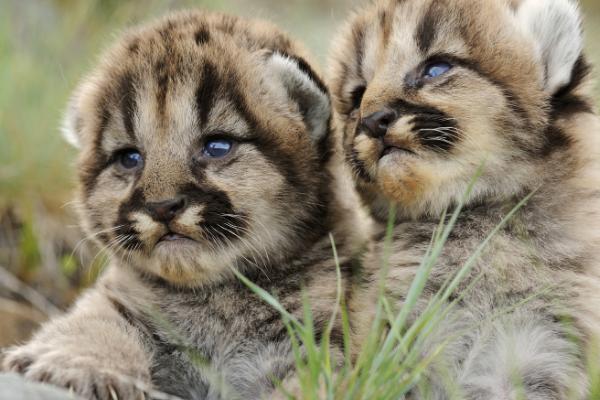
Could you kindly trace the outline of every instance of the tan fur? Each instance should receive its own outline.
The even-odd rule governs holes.
[[[518,397],[514,376],[521,377],[526,399],[586,398],[586,351],[600,336],[600,264],[600,161],[599,122],[591,96],[585,56],[571,54],[581,40],[579,17],[573,4],[567,0],[520,1],[486,0],[476,2],[465,0],[380,0],[355,13],[332,47],[330,82],[341,123],[346,156],[355,173],[355,182],[364,202],[379,221],[381,239],[391,203],[398,209],[387,289],[400,308],[442,213],[459,204],[480,165],[482,170],[442,254],[432,272],[416,315],[449,277],[453,276],[503,217],[526,195],[535,192],[532,198],[492,240],[460,288],[464,291],[477,278],[479,283],[464,294],[463,300],[430,340],[431,350],[443,340],[448,332],[467,332],[447,345],[444,371],[431,367],[432,398],[447,399],[453,394],[442,384],[445,378],[459,387],[461,399],[510,399]],[[380,137],[364,123],[378,111],[394,116]],[[374,269],[382,263],[383,239],[365,260]],[[424,76],[429,66],[442,62],[451,68],[434,78]],[[493,322],[486,319],[530,296],[534,298]],[[538,18],[520,13],[525,4],[541,12]],[[556,89],[563,76],[565,70],[572,71],[570,82]]]

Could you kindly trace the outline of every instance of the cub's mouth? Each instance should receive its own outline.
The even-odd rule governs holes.
[[[386,156],[394,154],[399,155],[417,155],[414,151],[410,149],[408,145],[402,141],[397,141],[387,137],[380,141],[380,145],[381,149],[379,158],[380,160]]]
[[[379,159],[381,159],[388,155],[393,154],[402,154],[402,153],[415,155],[415,153],[411,150],[403,147],[389,146],[385,146],[382,151],[380,156]]]
[[[158,240],[157,244],[164,243],[180,243],[190,241],[195,242],[197,241],[190,237],[176,232],[170,231],[164,235]]]

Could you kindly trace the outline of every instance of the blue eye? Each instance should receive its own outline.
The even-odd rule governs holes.
[[[119,157],[119,161],[122,167],[128,170],[131,170],[141,168],[143,165],[143,158],[140,152],[136,150],[125,150],[120,153]]]
[[[203,149],[203,153],[206,157],[213,158],[221,158],[229,154],[233,146],[232,141],[225,139],[213,139],[206,142]]]
[[[448,63],[444,62],[436,62],[428,65],[425,69],[423,76],[428,79],[435,78],[445,74],[452,69],[452,65]]]

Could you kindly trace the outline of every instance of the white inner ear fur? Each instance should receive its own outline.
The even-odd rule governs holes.
[[[76,128],[77,122],[77,109],[75,97],[69,102],[66,110],[63,117],[61,125],[61,129],[62,135],[67,142],[76,148],[80,148],[81,145],[79,135]]]
[[[318,141],[324,137],[328,132],[329,126],[328,126],[331,113],[331,104],[327,93],[323,92],[315,82],[303,71],[295,60],[279,53],[273,53],[268,60],[268,68],[284,87],[287,97],[296,103],[309,130],[313,140]]]
[[[549,94],[553,95],[570,82],[574,66],[583,51],[583,38],[580,13],[577,5],[571,0],[524,0],[517,12],[517,16],[523,26],[533,37],[538,47],[540,57],[545,67],[545,77],[544,88]]]

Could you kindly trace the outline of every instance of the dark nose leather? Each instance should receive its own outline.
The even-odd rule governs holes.
[[[166,223],[170,222],[177,216],[186,208],[187,204],[187,198],[184,196],[179,196],[169,200],[158,202],[148,203],[147,208],[151,216],[156,220],[160,222]]]
[[[362,119],[361,124],[364,129],[366,134],[374,138],[381,138],[385,136],[389,128],[397,118],[396,112],[392,110],[382,110],[374,113]]]

